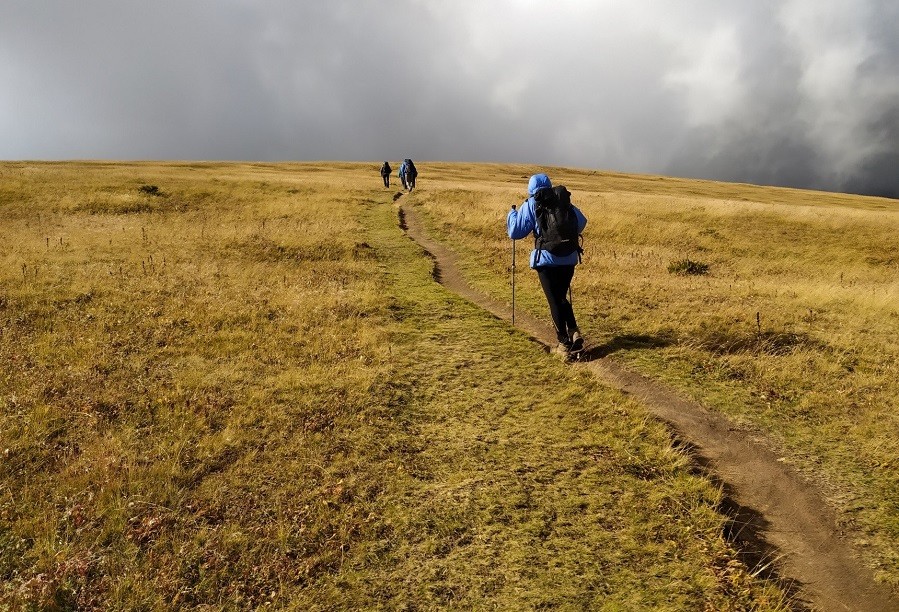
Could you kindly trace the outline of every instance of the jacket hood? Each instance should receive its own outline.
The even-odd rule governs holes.
[[[552,186],[551,182],[547,175],[542,173],[531,175],[528,184],[528,196],[534,196],[538,190],[545,188],[551,188]]]

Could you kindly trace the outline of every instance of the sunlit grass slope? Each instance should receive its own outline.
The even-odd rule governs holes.
[[[497,297],[510,300],[511,243],[503,233],[507,209],[525,198],[528,175],[546,170],[556,184],[566,184],[589,219],[583,264],[574,278],[573,297],[580,324],[590,342],[614,358],[667,381],[771,441],[787,460],[824,488],[846,529],[853,534],[880,578],[899,588],[899,315],[899,201],[816,192],[556,168],[452,164],[430,166],[416,201],[430,219],[431,230],[464,254],[470,281]],[[546,319],[546,306],[534,273],[520,265],[517,277],[518,306]],[[706,275],[677,275],[668,270],[687,260],[709,266]],[[518,244],[518,263],[524,262],[532,244]]]
[[[113,609],[252,608],[268,604],[277,609],[559,608],[712,610],[781,609],[785,596],[776,585],[752,577],[723,539],[718,489],[695,474],[662,428],[640,406],[546,355],[527,338],[432,282],[430,262],[398,229],[393,192],[381,188],[376,164],[197,164],[3,163],[0,171],[0,609]],[[466,245],[488,189],[463,200],[492,170],[460,168],[469,182],[445,203],[456,211]],[[443,204],[427,196],[432,173],[423,165],[421,197],[432,211]],[[586,299],[582,311],[604,310],[607,320],[623,321],[623,314]],[[498,249],[502,244],[483,216],[483,233]],[[593,336],[608,332],[587,315]],[[500,276],[501,259],[486,266]]]

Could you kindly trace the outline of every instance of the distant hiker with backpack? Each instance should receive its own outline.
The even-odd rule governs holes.
[[[513,205],[507,217],[507,229],[509,237],[514,240],[524,238],[533,233],[535,242],[530,258],[530,267],[536,270],[550,309],[550,313],[557,333],[558,344],[554,352],[565,358],[583,349],[584,340],[579,330],[568,294],[576,265],[580,262],[581,249],[579,238],[588,220],[578,208],[571,204],[569,191],[563,186],[553,187],[547,175],[540,173],[530,177],[528,185],[528,198],[518,209]]]
[[[388,161],[384,161],[383,165],[381,167],[380,171],[385,187],[389,187],[390,175],[392,170]]]
[[[404,159],[400,168],[400,176],[404,186],[404,189],[408,189],[410,192],[414,189],[417,176],[417,170],[412,160],[408,158]]]

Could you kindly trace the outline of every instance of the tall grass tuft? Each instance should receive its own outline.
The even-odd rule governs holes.
[[[684,276],[700,276],[708,274],[710,266],[708,264],[688,259],[680,259],[669,264],[667,269],[669,273]]]

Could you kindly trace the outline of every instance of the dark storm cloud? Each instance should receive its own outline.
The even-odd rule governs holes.
[[[842,190],[899,198],[899,37],[896,30],[899,25],[899,4],[887,0],[877,4],[872,12],[871,35],[878,51],[859,68],[861,78],[867,81],[885,82],[889,88],[884,100],[877,104],[864,124],[866,140],[875,146],[876,150],[864,158],[854,174],[839,186]]]
[[[831,29],[806,32],[804,42],[775,15],[754,20],[754,27],[742,30],[744,59],[741,77],[749,100],[745,107],[721,122],[688,131],[675,158],[666,169],[671,173],[736,181],[846,191],[895,197],[899,194],[899,68],[899,50],[894,33],[899,22],[899,9],[886,3],[842,4],[844,11],[834,10],[828,4],[814,5],[810,1],[798,12],[801,19],[814,10]],[[853,32],[849,23],[842,39],[833,27],[845,16],[845,6],[852,6],[860,26]],[[837,74],[827,97],[814,93],[815,81]]]
[[[801,58],[791,52],[789,36],[773,18],[768,7],[762,7],[755,16],[735,32],[735,41],[739,50],[752,49],[751,53],[740,53],[740,62],[736,69],[742,97],[734,104],[732,111],[714,123],[695,126],[684,134],[679,148],[666,170],[675,174],[744,182],[802,186],[815,185],[818,177],[815,169],[819,167],[815,145],[809,138],[809,119],[798,87],[802,74]]]
[[[313,159],[377,160],[394,159],[501,161],[602,168],[897,195],[899,48],[896,41],[899,10],[888,0],[690,1],[669,5],[640,0],[596,2],[564,0],[548,5],[530,0],[259,1],[245,0],[164,0],[159,2],[6,0],[0,14],[0,158]]]

